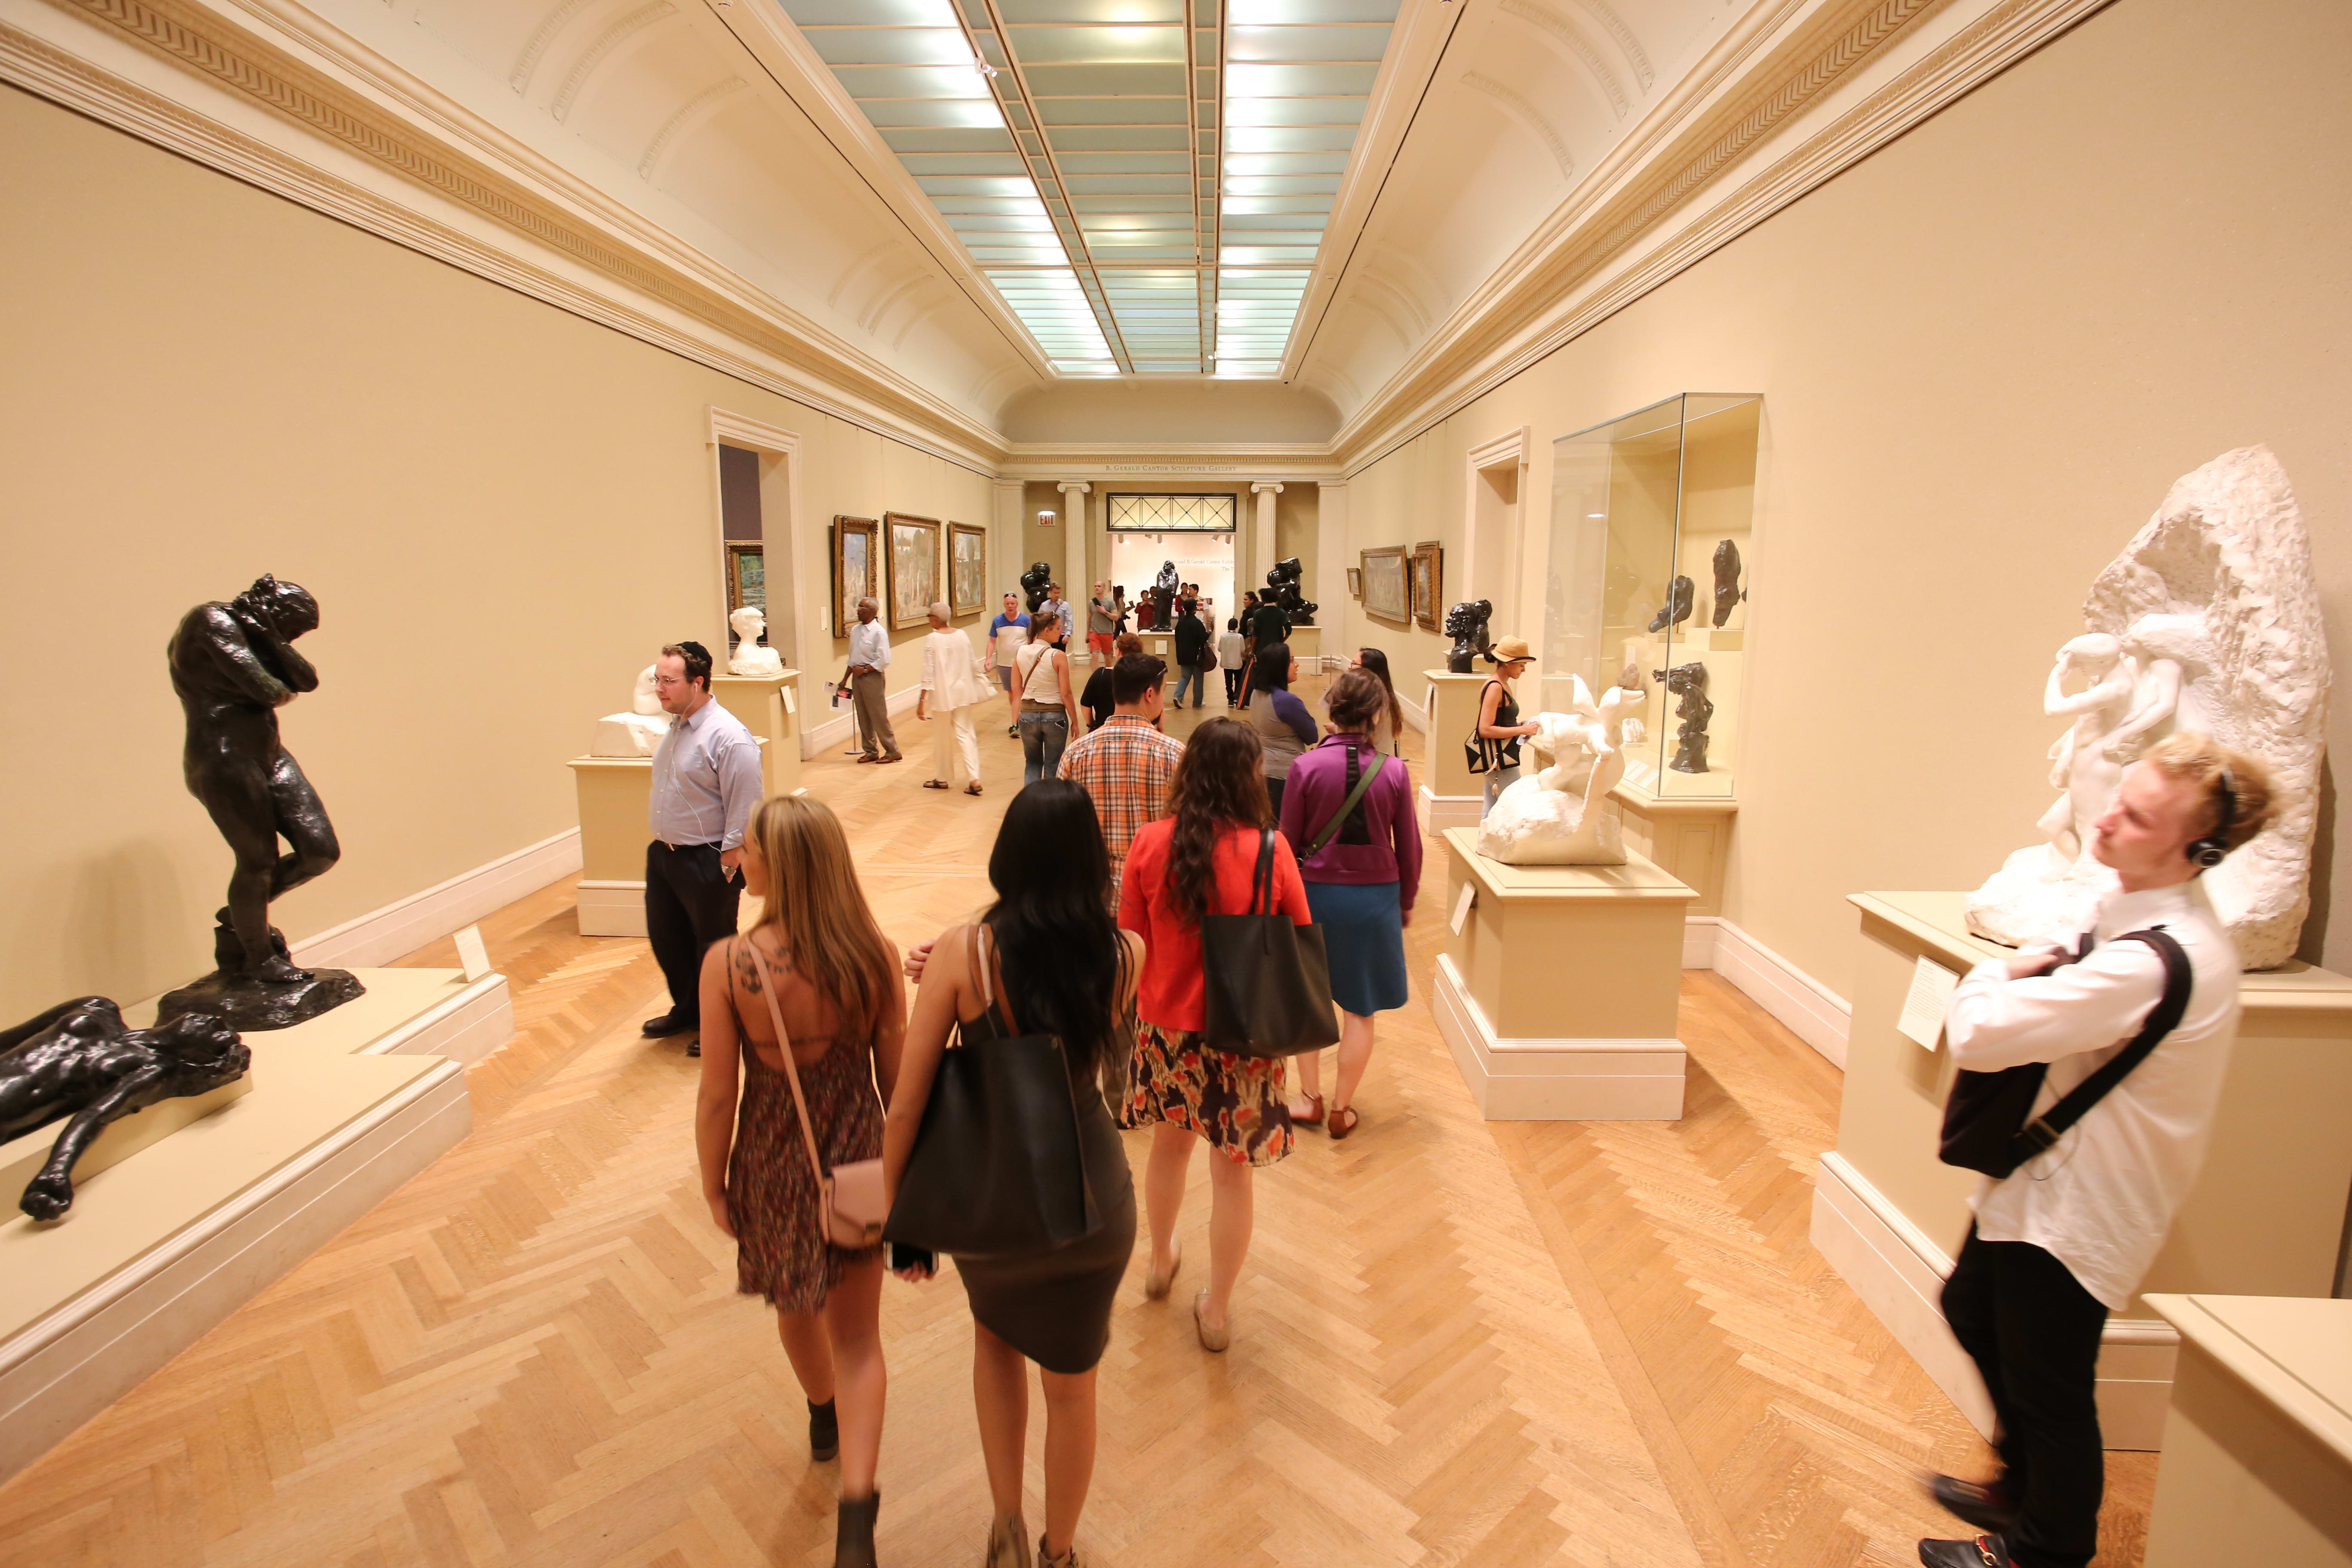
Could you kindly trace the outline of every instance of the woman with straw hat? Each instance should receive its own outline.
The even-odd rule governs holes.
[[[1523,637],[1508,637],[1496,640],[1489,656],[1496,665],[1496,678],[1487,682],[1481,695],[1479,714],[1474,739],[1485,761],[1486,784],[1480,820],[1490,811],[1500,793],[1520,776],[1519,741],[1538,732],[1538,724],[1521,721],[1512,689],[1513,681],[1533,662],[1531,649]]]

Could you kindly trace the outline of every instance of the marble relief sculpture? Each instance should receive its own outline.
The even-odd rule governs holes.
[[[649,665],[636,677],[630,711],[610,714],[599,720],[590,755],[602,758],[651,757],[669,722],[659,703],[655,686],[656,668]]]
[[[266,574],[230,601],[199,604],[184,616],[166,649],[170,679],[184,713],[184,777],[188,790],[203,804],[236,858],[226,906],[216,913],[215,973],[161,999],[160,1018],[198,1011],[217,1014],[237,1030],[278,1029],[323,1013],[364,993],[348,971],[300,969],[291,962],[285,937],[268,919],[270,902],[331,869],[341,855],[324,805],[281,740],[276,710],[320,685],[316,670],[291,645],[320,624],[318,605],[306,590]]]
[[[1719,542],[1713,553],[1714,595],[1711,623],[1714,627],[1723,628],[1736,605],[1746,596],[1738,584],[1742,563],[1740,553],[1735,542],[1727,538]]]
[[[2010,946],[2081,929],[2114,879],[2088,853],[2088,826],[2106,808],[2126,766],[2175,730],[2201,731],[2269,763],[2283,807],[2271,826],[2200,879],[2248,969],[2271,968],[2294,955],[2308,908],[2308,870],[2316,826],[2329,663],[2304,523],[2284,470],[2265,446],[2230,451],[2178,481],[2155,514],[2095,581],[2084,605],[2088,634],[2067,644],[2045,688],[2045,711],[2074,721],[2053,747],[2052,785],[2063,792],[2040,821],[2046,840],[2015,852],[1964,904],[1970,931]]]
[[[1654,635],[1666,630],[1670,626],[1679,627],[1693,614],[1696,588],[1693,579],[1685,575],[1677,575],[1673,579],[1666,603],[1661,605],[1647,626],[1646,630]]]
[[[1642,700],[1638,693],[1611,686],[1596,704],[1581,677],[1572,677],[1570,712],[1538,712],[1531,721],[1539,730],[1522,743],[1540,767],[1504,789],[1481,825],[1476,852],[1502,863],[1524,865],[1613,865],[1626,862],[1619,820],[1603,804],[1624,773],[1625,756],[1613,741],[1625,714]]]
[[[731,675],[759,678],[782,676],[784,667],[779,651],[761,645],[761,638],[766,635],[767,626],[764,611],[758,606],[743,605],[730,614],[729,622],[739,641],[729,661],[729,671]]]
[[[74,1166],[108,1124],[164,1100],[205,1094],[244,1077],[249,1066],[249,1050],[218,1013],[184,1012],[145,1030],[127,1027],[117,1004],[103,996],[86,996],[58,1005],[0,1035],[0,1142],[10,1141],[57,1121],[66,1121],[44,1165],[26,1186],[18,1206],[36,1221],[57,1218],[72,1205]]]
[[[1474,673],[1477,658],[1488,657],[1491,645],[1488,630],[1492,611],[1491,601],[1482,599],[1458,603],[1448,610],[1444,624],[1444,631],[1454,639],[1448,654],[1448,671],[1457,674]]]
[[[1664,682],[1668,692],[1679,699],[1675,713],[1678,721],[1676,754],[1668,765],[1675,772],[1703,774],[1709,771],[1706,757],[1709,738],[1706,730],[1715,706],[1706,694],[1709,672],[1703,662],[1694,661],[1653,672],[1655,679]]]

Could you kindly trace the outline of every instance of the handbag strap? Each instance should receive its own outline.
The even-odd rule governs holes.
[[[2150,1054],[2180,1022],[2191,995],[2192,973],[2189,959],[2176,938],[2159,926],[2122,934],[2114,941],[2143,942],[2158,955],[2166,973],[2164,993],[2133,1039],[2120,1051],[2019,1132],[2016,1142],[2031,1150],[2028,1159],[2046,1151]]]
[[[975,921],[972,925],[972,946],[971,962],[981,988],[983,1001],[983,1016],[994,1014],[997,1027],[1003,1036],[1011,1037],[1018,1034],[1011,1013],[1009,997],[998,998],[992,981],[993,967],[986,942],[987,932],[984,921]]]
[[[1386,756],[1374,750],[1371,766],[1361,773],[1357,783],[1342,802],[1338,811],[1313,841],[1304,858],[1310,859],[1322,851],[1341,828],[1349,816],[1361,801],[1386,762]]]
[[[777,1037],[778,1045],[783,1060],[805,1146],[821,1192],[827,1175],[819,1154],[803,1089],[768,966],[755,942],[747,937],[737,937],[751,954],[761,982],[763,994]]]
[[[1272,912],[1273,902],[1275,829],[1262,828],[1259,852],[1254,871],[1251,900],[1245,912],[1255,915]]]

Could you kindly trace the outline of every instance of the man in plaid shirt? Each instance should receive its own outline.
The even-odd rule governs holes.
[[[1135,833],[1144,825],[1167,814],[1170,784],[1183,751],[1182,742],[1159,730],[1166,662],[1150,655],[1129,654],[1111,668],[1115,711],[1099,728],[1071,742],[1062,755],[1058,777],[1083,784],[1092,796],[1102,827],[1110,863],[1112,908],[1117,907],[1124,862]]]

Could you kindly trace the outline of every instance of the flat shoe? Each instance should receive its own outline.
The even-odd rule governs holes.
[[[1918,1545],[1919,1561],[1927,1568],[2012,1568],[2012,1561],[2000,1536],[1979,1535],[1970,1540],[1922,1540]]]
[[[1310,1115],[1301,1115],[1293,1111],[1290,1116],[1294,1126],[1310,1126],[1323,1123],[1326,1117],[1324,1100],[1319,1094],[1307,1094],[1305,1098],[1313,1103],[1315,1111]]]
[[[1355,1131],[1361,1118],[1351,1106],[1333,1109],[1328,1115],[1327,1128],[1329,1136],[1334,1142],[1344,1140]]]
[[[2003,1536],[2016,1530],[2019,1521],[2016,1510],[2008,1503],[2006,1494],[1999,1488],[1937,1474],[1928,1479],[1929,1495],[1938,1505],[1978,1530]]]
[[[880,763],[895,763],[902,761],[903,757],[899,754],[891,754],[877,759]]]
[[[878,763],[881,759],[877,756],[864,754],[860,754],[856,760],[858,763],[863,764]]]
[[[1181,1242],[1172,1243],[1171,1263],[1166,1275],[1147,1271],[1145,1292],[1148,1300],[1163,1300],[1169,1295],[1174,1279],[1181,1268]]]
[[[982,787],[976,783],[968,785],[964,791],[968,795],[978,796],[982,794]]]
[[[1215,1353],[1224,1352],[1229,1348],[1231,1334],[1230,1322],[1224,1328],[1212,1329],[1205,1321],[1201,1312],[1208,1293],[1205,1289],[1197,1294],[1192,1307],[1197,1336],[1203,1349]]]
[[[950,786],[943,781],[935,779],[923,781],[922,788],[947,791]]]

